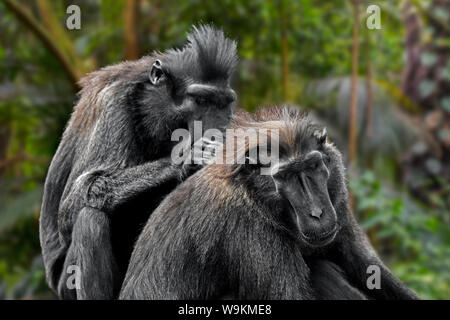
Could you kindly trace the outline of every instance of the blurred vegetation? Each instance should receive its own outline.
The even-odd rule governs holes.
[[[331,137],[344,154],[348,154],[350,123],[356,123],[355,157],[347,162],[354,210],[378,252],[398,277],[426,299],[450,299],[450,98],[449,94],[450,68],[450,6],[445,0],[404,1],[288,0],[229,0],[215,1],[187,0],[77,0],[81,12],[81,30],[66,30],[66,9],[73,1],[30,1],[0,0],[0,298],[53,298],[45,283],[38,236],[38,220],[42,188],[47,168],[77,97],[77,79],[88,72],[107,65],[183,44],[192,24],[213,23],[238,41],[241,61],[233,84],[239,94],[239,106],[250,111],[267,105],[295,104],[310,110],[316,118],[327,126]],[[381,29],[369,30],[366,26],[368,4],[378,4],[381,9]],[[355,118],[349,112],[353,93],[357,98]],[[355,8],[358,14],[359,36],[353,35]],[[359,52],[352,61],[352,50],[356,45]],[[352,67],[360,81],[351,77]]]

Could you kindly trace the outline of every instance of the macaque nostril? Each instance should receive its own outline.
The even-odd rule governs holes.
[[[227,92],[226,97],[227,95],[227,100],[228,104],[232,103],[237,100],[237,95],[234,90],[230,89]]]
[[[322,209],[318,208],[313,208],[310,214],[311,216],[315,218],[320,219],[321,216],[323,212]]]
[[[236,95],[233,90],[229,90],[222,93],[222,94],[218,96],[218,104],[221,108],[225,108],[230,106],[236,99]]]
[[[196,97],[195,100],[195,101],[197,105],[201,105],[201,106],[206,104],[207,102],[206,98],[199,96],[200,97]]]

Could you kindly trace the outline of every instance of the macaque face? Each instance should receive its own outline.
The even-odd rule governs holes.
[[[258,138],[256,145],[249,142],[246,152],[246,157],[250,162],[243,165],[233,167],[236,182],[240,182],[256,202],[267,207],[271,220],[302,242],[307,247],[315,248],[327,245],[333,241],[346,217],[337,217],[336,209],[347,199],[347,190],[345,185],[342,159],[340,153],[332,144],[327,142],[327,130],[314,124],[311,119],[292,110],[265,114],[263,110],[255,116],[241,117],[237,125],[245,128],[246,126],[261,129],[278,130],[277,134],[273,134],[274,141],[262,142]],[[270,155],[275,150],[278,154],[268,165],[261,157],[251,156],[251,151],[264,147],[270,151]],[[262,175],[259,170],[263,167],[268,171],[270,175]]]
[[[273,177],[277,191],[286,203],[286,207],[291,221],[294,225],[294,229],[298,232],[300,239],[307,245],[314,247],[319,247],[330,243],[334,238],[338,231],[337,215],[330,198],[328,187],[328,181],[330,174],[328,167],[329,160],[327,155],[317,150],[311,150],[303,156],[282,163],[278,168],[278,172]]]
[[[172,108],[170,111],[179,113],[187,122],[187,127],[192,131],[194,121],[201,121],[203,131],[214,128],[224,132],[228,125],[232,117],[233,105],[237,97],[235,91],[229,87],[228,79],[211,82],[203,81],[200,77],[193,75],[189,75],[189,67],[183,72],[177,69],[173,70],[168,62],[163,62],[157,59],[153,64],[149,75],[151,86],[150,91],[154,97],[153,101],[160,102],[157,104],[164,104],[166,108]]]

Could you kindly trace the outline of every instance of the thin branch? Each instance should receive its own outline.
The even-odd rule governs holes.
[[[69,58],[51,35],[31,13],[22,5],[18,1],[12,0],[1,0],[10,11],[24,24],[33,32],[38,39],[42,41],[44,45],[48,48],[61,64],[69,77],[75,89],[79,89],[78,82],[82,75],[82,73],[74,67]]]
[[[377,78],[373,78],[373,81],[379,86],[383,88],[393,97],[399,102],[401,106],[412,112],[417,112],[421,110],[421,107],[412,100],[393,84],[383,79]]]
[[[38,157],[32,156],[25,152],[21,152],[16,155],[8,158],[2,161],[0,161],[0,170],[1,170],[16,163],[24,161],[31,161],[31,162],[47,164],[48,163],[50,159],[45,157]]]
[[[81,76],[90,71],[94,68],[86,68],[83,60],[79,57],[71,40],[63,26],[58,19],[53,9],[49,0],[36,0],[37,7],[43,24],[49,33],[53,38],[57,39],[58,44],[60,48],[64,51],[66,55],[72,63],[77,71]],[[88,58],[86,62],[93,67],[95,63],[92,58]]]

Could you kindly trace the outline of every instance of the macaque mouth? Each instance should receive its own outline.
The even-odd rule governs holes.
[[[290,188],[285,188],[280,190],[287,201],[288,205],[287,209],[301,240],[308,245],[315,247],[323,246],[333,241],[339,229],[339,225],[335,210],[330,200],[327,189],[316,183],[314,189],[311,183],[298,184],[294,183]]]
[[[308,235],[303,232],[300,232],[300,235],[303,241],[307,243],[307,244],[311,246],[318,247],[326,245],[333,241],[338,232],[340,228],[337,224],[336,224],[332,230],[319,234],[308,234]]]

